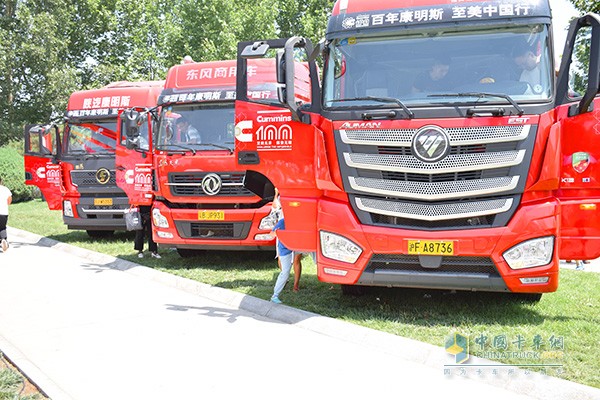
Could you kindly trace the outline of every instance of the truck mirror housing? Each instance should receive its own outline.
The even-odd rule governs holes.
[[[251,45],[246,46],[242,52],[241,57],[246,59],[251,58],[260,58],[264,57],[267,52],[270,48],[268,44],[264,42],[256,42]]]
[[[137,110],[130,109],[123,112],[124,120],[124,125],[126,137],[126,149],[135,149],[139,147],[140,114]]]
[[[276,55],[276,69],[277,83],[280,84],[285,84],[286,82],[286,68],[285,61],[284,52],[282,49],[278,49]]]

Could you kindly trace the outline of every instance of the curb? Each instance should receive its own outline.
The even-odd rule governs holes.
[[[368,328],[284,305],[280,305],[248,295],[163,272],[128,261],[61,242],[19,229],[8,227],[9,234],[34,241],[37,245],[54,248],[77,256],[98,264],[104,267],[121,271],[240,309],[285,323],[289,323],[310,331],[369,347],[401,358],[405,360],[437,369],[442,373],[449,360],[444,348]],[[515,372],[514,376],[479,376],[467,375],[466,378],[506,389],[519,394],[542,400],[566,399],[575,400],[585,400],[600,399],[600,389],[530,371],[514,367]],[[53,400],[73,400],[59,388],[41,371],[0,335],[0,348],[12,362]],[[482,364],[503,366],[503,364],[475,357],[470,357],[474,364]],[[448,379],[465,379],[454,374]]]

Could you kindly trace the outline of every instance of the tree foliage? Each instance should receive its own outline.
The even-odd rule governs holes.
[[[600,13],[600,1],[596,0],[570,0],[573,5],[580,11],[585,12],[589,12]]]
[[[183,0],[2,0],[0,4],[0,146],[12,139],[20,139],[23,124],[46,122],[63,114],[70,94],[74,91],[100,87],[110,82],[122,80],[158,80],[164,78],[169,67],[180,62],[185,55],[190,55],[196,62],[236,58],[236,42],[299,35],[318,41],[324,34],[327,18],[334,3],[330,0]]]

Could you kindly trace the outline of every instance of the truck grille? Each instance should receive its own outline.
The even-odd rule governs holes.
[[[173,196],[209,196],[203,189],[202,184],[203,180],[210,172],[190,172],[188,173],[170,173],[168,176],[168,182]],[[243,187],[243,180],[245,175],[242,171],[238,173],[217,173],[221,179],[222,185],[219,191],[215,196],[232,196],[254,197],[253,193]]]
[[[459,229],[505,225],[518,205],[526,181],[535,135],[535,126],[529,125],[493,126],[445,128],[450,148],[444,157],[435,162],[422,161],[413,154],[412,141],[418,129],[390,129],[338,130],[336,136],[345,187],[350,196],[353,207],[361,223],[375,225],[390,225],[422,229]]]
[[[426,268],[422,267],[417,256],[394,254],[374,254],[366,268],[365,271],[370,272],[374,272],[377,270],[394,271],[411,272],[432,272],[462,274],[486,274],[492,276],[499,276],[499,275],[491,258],[483,257],[447,256],[443,256],[439,268]]]
[[[116,170],[110,170],[110,176],[109,180],[105,184],[101,184],[96,178],[97,170],[71,170],[70,173],[71,179],[73,184],[79,187],[109,187],[111,186],[116,187]]]
[[[179,234],[182,238],[215,240],[222,239],[232,239],[241,240],[246,239],[251,227],[251,222],[197,222],[175,221],[176,226]]]

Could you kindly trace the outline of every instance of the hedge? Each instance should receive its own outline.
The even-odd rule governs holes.
[[[24,159],[22,154],[18,150],[18,143],[13,142],[0,148],[0,176],[2,177],[4,186],[8,187],[11,191],[13,195],[13,202],[17,202],[31,200],[34,196],[34,187],[32,186],[25,185],[24,180],[25,173],[24,170]]]

